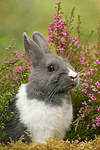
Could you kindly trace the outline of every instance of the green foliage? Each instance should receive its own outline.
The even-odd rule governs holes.
[[[91,47],[88,41],[88,40],[91,34],[91,32],[87,39],[84,41],[81,40],[81,36],[82,34],[80,30],[81,21],[80,20],[80,16],[78,16],[77,33],[78,33],[77,37],[73,37],[71,36],[73,31],[73,23],[75,18],[74,14],[75,8],[73,8],[70,17],[66,16],[65,20],[61,19],[64,17],[62,17],[64,13],[61,9],[61,3],[56,3],[56,9],[57,13],[55,15],[54,22],[49,24],[49,38],[48,42],[50,43],[51,41],[51,47],[56,49],[56,53],[60,56],[65,58],[75,69],[78,73],[80,77],[80,82],[79,86],[75,89],[73,89],[71,93],[73,106],[74,119],[71,127],[69,132],[66,133],[65,141],[67,139],[73,143],[75,141],[85,141],[89,140],[94,139],[95,135],[100,135],[100,72],[100,26],[99,24],[98,30],[98,34],[97,45]],[[12,100],[17,93],[18,91],[19,86],[23,83],[27,83],[28,81],[28,75],[31,69],[31,67],[30,63],[26,57],[25,53],[20,56],[18,51],[16,51],[14,46],[12,45],[7,48],[7,49],[11,54],[11,58],[10,60],[6,59],[3,65],[1,66],[0,71],[0,113],[0,129],[4,128],[4,121],[10,118],[13,112],[9,111],[7,109]],[[59,144],[65,144],[65,149],[67,143],[67,147],[69,142],[62,142]],[[55,138],[53,142],[58,144],[60,140],[56,141],[55,140]],[[47,149],[48,148],[51,148],[52,142],[48,145]]]
[[[64,57],[75,69],[78,73],[80,77],[80,82],[79,86],[75,89],[73,89],[71,93],[73,106],[74,118],[73,124],[70,130],[66,135],[65,139],[72,141],[76,139],[80,141],[83,141],[93,139],[95,136],[95,134],[98,135],[100,134],[100,73],[99,75],[100,69],[100,24],[98,30],[98,34],[97,45],[95,46],[90,46],[89,42],[88,42],[90,35],[91,37],[92,31],[91,33],[85,41],[81,41],[81,36],[82,34],[80,30],[81,21],[80,20],[80,16],[78,16],[78,24],[76,29],[77,29],[78,36],[76,37],[72,37],[71,34],[73,31],[73,25],[72,25],[74,21],[74,12],[75,8],[73,8],[70,17],[66,16],[66,20],[62,20],[64,12],[62,11],[61,10],[61,2],[58,3],[56,3],[57,7],[56,8],[56,12],[54,20],[55,21],[51,23],[50,22],[48,32],[49,30],[49,38],[48,42],[50,43],[51,42],[52,47],[55,47],[56,53],[60,56]]]
[[[4,64],[1,66],[0,71],[0,130],[4,128],[4,121],[9,119],[11,116],[13,112],[12,111],[7,109],[8,107],[11,103],[15,95],[17,94],[19,86],[23,83],[27,83],[28,81],[28,75],[30,71],[30,64],[27,59],[25,53],[24,54],[20,56],[18,52],[18,51],[15,50],[15,47],[13,47],[13,41],[12,44],[7,48],[6,48],[11,54],[11,58],[9,61],[6,57]]]

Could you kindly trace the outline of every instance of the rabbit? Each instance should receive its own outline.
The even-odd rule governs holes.
[[[0,140],[0,142],[4,142],[6,144],[11,141],[10,140],[9,136],[10,137],[15,141],[19,140],[19,138],[23,135],[24,135],[23,142],[27,141],[27,143],[31,143],[33,141],[32,136],[36,142],[46,143],[46,139],[50,137],[60,138],[64,138],[66,131],[69,129],[73,119],[73,110],[71,100],[70,90],[75,87],[78,86],[79,81],[79,77],[78,74],[68,62],[68,61],[57,55],[51,54],[49,45],[44,35],[43,35],[39,32],[33,32],[32,36],[33,40],[24,32],[23,35],[24,46],[26,54],[30,60],[33,68],[30,74],[29,78],[29,82],[26,84],[22,84],[19,89],[18,93],[15,97],[12,103],[9,107],[13,113],[14,112],[11,118],[5,122],[5,127],[3,131],[7,134]]]

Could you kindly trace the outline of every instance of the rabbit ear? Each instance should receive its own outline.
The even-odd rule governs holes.
[[[44,55],[40,47],[32,40],[31,39],[24,31],[23,36],[24,46],[26,53],[26,54],[31,61],[32,64],[35,68],[36,64],[37,66],[39,62],[43,57]]]
[[[50,48],[46,38],[44,35],[38,32],[34,32],[32,35],[33,41],[36,42],[39,47],[41,47],[41,48],[45,54],[50,54],[51,52],[50,53]]]

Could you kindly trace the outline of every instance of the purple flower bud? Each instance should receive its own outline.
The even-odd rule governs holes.
[[[87,128],[91,127],[89,126],[91,125],[87,125]]]
[[[100,107],[96,110],[99,112],[100,112]]]
[[[8,62],[8,60],[4,62],[4,67]]]

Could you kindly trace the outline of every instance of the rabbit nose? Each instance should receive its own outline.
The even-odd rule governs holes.
[[[69,76],[72,80],[73,79],[77,78],[77,73],[75,71],[71,70],[69,72]]]
[[[76,76],[70,76],[71,79],[73,79],[77,78],[77,74]]]

